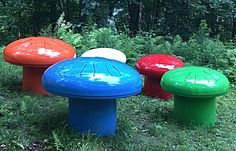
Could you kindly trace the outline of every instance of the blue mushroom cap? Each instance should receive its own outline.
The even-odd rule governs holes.
[[[109,99],[122,98],[134,95],[140,92],[142,87],[141,77],[138,72],[131,67],[123,63],[113,60],[102,58],[92,58],[81,57],[68,60],[62,61],[52,66],[45,71],[42,79],[42,83],[45,90],[49,92],[57,95],[64,96],[72,98],[91,99]]]

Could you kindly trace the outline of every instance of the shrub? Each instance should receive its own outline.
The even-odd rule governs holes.
[[[73,25],[71,23],[64,20],[65,15],[63,12],[57,21],[56,24],[54,31],[53,30],[51,25],[41,30],[40,35],[44,36],[48,36],[57,38],[65,41],[69,43],[74,47],[76,48],[80,46],[82,37],[81,34],[77,33],[76,34],[73,30]]]
[[[58,20],[54,32],[50,32],[52,31],[51,26],[48,27],[42,30],[41,33],[42,36],[49,36],[57,38],[65,41],[71,44],[77,50],[77,54],[78,56],[82,54],[82,53],[86,51],[94,48],[107,47],[117,49],[122,51],[126,54],[127,58],[127,63],[134,65],[134,64],[137,59],[137,58],[141,56],[139,50],[137,50],[136,43],[138,43],[133,41],[135,40],[131,38],[127,35],[122,33],[120,34],[115,34],[111,29],[107,28],[102,28],[96,29],[95,27],[90,30],[91,31],[86,30],[81,33],[76,33],[73,29],[73,25],[70,23],[65,21],[64,18],[64,14],[62,14],[60,18]]]
[[[84,52],[93,48],[108,47],[120,50],[126,54],[127,58],[127,63],[131,65],[135,64],[138,58],[145,55],[156,53],[164,53],[174,55],[182,59],[187,65],[206,66],[220,71],[224,73],[232,82],[236,81],[236,73],[235,69],[236,63],[236,49],[231,45],[227,46],[222,42],[218,39],[209,38],[209,34],[210,30],[208,30],[206,23],[203,21],[198,32],[193,35],[188,41],[183,41],[181,37],[177,35],[173,39],[168,41],[162,36],[157,36],[151,33],[141,33],[134,37],[130,37],[124,33],[115,34],[110,28],[101,28],[97,29],[94,27],[89,30],[85,30],[81,33],[77,33],[73,30],[73,26],[71,23],[64,21],[64,17],[63,13],[58,20],[55,32],[51,33],[50,26],[46,29],[42,31],[42,35],[49,35],[63,40],[73,45],[77,50],[77,55],[79,56]]]
[[[235,47],[229,47],[227,46],[217,38],[213,39],[209,37],[210,30],[208,28],[204,20],[203,22],[202,20],[199,31],[192,36],[187,42],[183,42],[176,45],[181,45],[178,49],[177,51],[175,48],[173,54],[178,55],[183,57],[184,61],[188,62],[193,65],[210,67],[211,68],[218,70],[225,74],[229,79],[231,82],[235,82],[236,78],[235,71],[236,58],[236,54]],[[172,44],[175,45],[176,43]]]

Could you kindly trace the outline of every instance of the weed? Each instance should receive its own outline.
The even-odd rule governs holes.
[[[0,150],[63,150],[67,151],[84,150],[136,150],[227,150],[236,150],[236,131],[235,126],[236,116],[235,112],[236,108],[235,95],[236,89],[233,84],[228,95],[217,98],[217,109],[218,119],[214,127],[207,129],[199,127],[189,127],[179,124],[174,118],[172,113],[173,107],[173,101],[164,102],[160,100],[146,97],[141,95],[118,100],[118,109],[117,132],[115,136],[104,138],[98,138],[90,134],[80,134],[72,131],[68,128],[67,121],[67,99],[52,95],[44,97],[43,96],[22,91],[21,86],[21,68],[17,66],[8,64],[3,59],[0,53],[0,137]],[[166,52],[180,56],[187,61],[193,64],[202,65],[207,65],[211,67],[220,69],[224,72],[227,70],[233,71],[228,67],[235,62],[234,53],[225,52],[226,47],[221,42],[209,39],[206,42],[200,43],[194,38],[188,42],[183,42],[180,37],[175,37],[174,42],[167,42],[160,37],[153,37],[146,35],[146,37],[139,36],[132,38],[122,34],[118,35],[114,35],[107,29],[102,29],[99,31],[95,30],[83,34],[92,37],[98,42],[97,38],[103,38],[109,35],[111,39],[105,41],[101,41],[92,47],[100,46],[104,46],[111,42],[109,45],[123,50],[128,56],[130,64],[134,64],[139,56],[150,53]],[[214,59],[215,55],[227,62],[222,63],[218,58]],[[88,46],[85,45],[83,49],[86,50]],[[236,51],[229,48],[229,52]],[[84,42],[88,41],[85,35]],[[201,53],[205,55],[201,59]],[[215,54],[205,56],[210,53]]]

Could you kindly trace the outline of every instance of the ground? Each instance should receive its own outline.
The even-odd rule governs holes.
[[[51,95],[44,97],[43,96],[22,91],[20,82],[22,73],[21,67],[5,63],[0,54],[0,150],[63,150],[67,151],[86,150],[93,150],[97,151],[101,150],[145,150],[149,151],[162,150],[224,150],[236,150],[236,87],[232,85],[230,91],[227,95],[217,98],[217,113],[218,119],[214,127],[208,128],[189,126],[185,126],[176,121],[172,114],[173,106],[173,101],[163,101],[146,97],[141,95],[124,99],[118,100],[118,119],[117,132],[115,136],[103,138],[98,138],[88,134],[79,134],[72,131],[68,128],[67,121],[67,112],[68,108],[67,99],[62,97]]]

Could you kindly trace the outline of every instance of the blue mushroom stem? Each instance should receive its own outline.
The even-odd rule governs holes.
[[[88,132],[95,134],[98,136],[105,136],[114,135],[116,130],[116,100],[95,100],[85,99],[69,98],[69,126],[74,130],[81,133]]]

